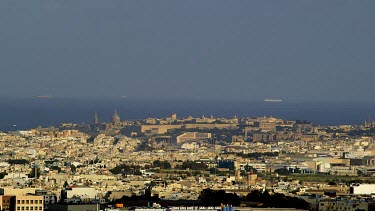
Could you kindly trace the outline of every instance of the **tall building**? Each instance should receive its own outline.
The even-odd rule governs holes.
[[[112,122],[113,124],[117,124],[120,123],[120,118],[118,114],[117,115],[117,111],[115,108],[115,111],[112,117]]]
[[[99,122],[97,112],[95,112],[94,119],[94,124],[98,124]]]

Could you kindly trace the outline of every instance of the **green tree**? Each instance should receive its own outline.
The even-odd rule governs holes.
[[[279,174],[282,175],[289,175],[290,173],[290,172],[285,166],[284,168],[280,168],[275,170],[274,172]]]
[[[182,169],[186,169],[189,168],[191,170],[207,170],[208,166],[206,164],[202,163],[198,163],[191,161],[187,161],[183,162],[183,163],[181,167]]]
[[[94,164],[95,162],[95,164],[100,162],[100,161],[98,157],[97,156],[93,162]]]
[[[40,169],[35,167],[33,168],[32,169],[28,175],[29,175],[29,178],[34,178],[35,177],[39,178],[41,174],[40,171]]]
[[[164,161],[156,160],[154,161],[153,162],[153,167],[158,167],[162,169],[171,169],[171,165],[168,161]]]
[[[253,167],[247,164],[244,166],[245,171],[248,172],[255,173],[256,175],[257,171],[254,167]]]
[[[198,198],[199,198],[203,205],[208,206],[218,206],[221,204],[231,204],[237,206],[240,204],[239,196],[237,194],[233,193],[227,193],[223,190],[214,190],[207,188],[209,189],[206,189],[202,190]]]
[[[142,175],[141,171],[138,169],[137,168],[134,172],[134,175]]]
[[[94,141],[94,137],[90,137],[85,140],[89,143],[93,143]]]
[[[116,174],[133,173],[137,168],[139,171],[140,167],[141,166],[136,166],[132,165],[130,166],[124,163],[122,164],[121,164],[109,170],[111,173]]]
[[[8,160],[7,162],[12,165],[18,164],[22,164],[20,165],[25,164],[29,164],[29,161],[28,161],[24,159],[11,159],[13,160]]]
[[[0,179],[2,179],[8,174],[6,172],[0,172]]]
[[[262,200],[262,196],[260,191],[258,190],[255,190],[251,191],[251,192],[247,194],[246,199],[247,201],[256,202],[261,202]]]
[[[67,181],[65,181],[63,187],[66,188],[70,187]]]
[[[72,172],[72,173],[76,173],[77,167],[76,169],[75,165],[71,164],[70,167],[70,168]]]
[[[294,168],[293,173],[301,173],[301,169],[300,169],[297,167],[295,167],[295,170]]]
[[[61,168],[57,166],[51,166],[50,169],[53,170],[57,170],[59,174],[61,172]]]

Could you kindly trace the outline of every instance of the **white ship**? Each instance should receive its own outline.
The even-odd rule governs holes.
[[[263,102],[283,102],[283,100],[281,99],[273,99],[267,98],[263,100],[265,101]]]

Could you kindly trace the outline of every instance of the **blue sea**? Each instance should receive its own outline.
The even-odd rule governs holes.
[[[80,99],[58,98],[4,98],[0,100],[0,131],[9,131],[29,129],[39,126],[57,126],[62,123],[92,123],[94,115],[97,111],[100,121],[109,121],[115,109],[122,119],[135,120],[150,117],[166,117],[174,113],[181,117],[186,117],[191,116],[198,117],[203,115],[208,116],[212,115],[215,117],[231,117],[236,116],[241,117],[254,116],[272,116],[284,119],[293,120],[306,120],[322,125],[361,124],[370,117],[375,117],[375,103],[361,102],[310,102],[286,101],[278,103],[272,103],[260,101],[212,100],[163,100],[117,99]]]

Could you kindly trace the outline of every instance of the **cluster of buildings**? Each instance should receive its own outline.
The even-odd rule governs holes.
[[[375,140],[370,133],[375,125],[366,123],[362,126],[320,126],[304,121],[292,121],[269,117],[225,118],[205,117],[195,118],[191,117],[179,118],[175,114],[167,118],[152,118],[136,121],[121,121],[116,110],[110,123],[101,123],[95,113],[93,125],[64,124],[59,127],[39,128],[22,131],[0,132],[0,210],[39,210],[50,209],[57,204],[103,204],[121,199],[124,196],[141,196],[146,194],[146,187],[152,186],[151,195],[164,200],[197,200],[201,191],[206,188],[222,190],[244,196],[253,190],[260,190],[300,197],[310,203],[312,210],[369,210],[373,203],[372,198],[375,193],[375,184],[364,184],[375,182]],[[359,180],[354,184],[346,184],[341,181],[328,181],[336,177]],[[155,161],[168,163],[167,167],[156,165]],[[354,131],[362,131],[361,135],[351,135]],[[326,180],[313,179],[326,176]]]

